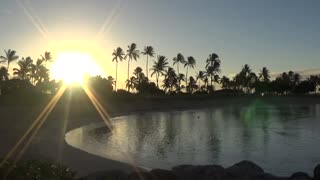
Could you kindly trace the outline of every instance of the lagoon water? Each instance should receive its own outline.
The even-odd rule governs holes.
[[[88,125],[71,131],[66,134],[66,140],[69,145],[99,156],[129,163],[144,167],[169,169],[174,166],[184,164],[218,164],[226,167],[243,160],[250,160],[263,167],[265,171],[279,175],[289,175],[297,171],[304,171],[311,174],[316,164],[320,163],[320,104],[269,104],[258,101],[247,104],[224,105],[196,110],[161,112],[149,112],[115,118],[113,120],[113,131],[109,133],[103,123]]]

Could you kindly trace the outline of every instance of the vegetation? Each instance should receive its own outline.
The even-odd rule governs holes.
[[[118,78],[118,64],[127,59],[128,66],[126,86],[128,92],[134,92],[142,94],[175,94],[180,93],[195,94],[211,94],[224,92],[238,94],[278,95],[301,94],[313,94],[317,93],[320,83],[320,75],[312,75],[306,78],[302,78],[300,74],[292,71],[281,73],[273,79],[271,79],[270,71],[267,67],[263,67],[257,74],[251,70],[250,65],[246,64],[241,68],[240,72],[231,78],[224,76],[220,77],[221,69],[221,60],[217,53],[210,53],[205,62],[205,67],[194,75],[189,76],[189,69],[196,67],[196,60],[192,55],[185,58],[180,52],[172,60],[172,65],[176,66],[176,70],[169,65],[171,64],[166,56],[158,55],[154,61],[151,68],[148,67],[149,58],[154,58],[156,54],[152,46],[145,46],[141,54],[146,55],[146,67],[144,71],[141,67],[136,67],[130,77],[130,61],[139,59],[140,53],[135,43],[131,43],[128,47],[126,54],[121,47],[117,47],[112,54],[113,57],[112,62],[116,62],[116,69],[115,80],[110,76],[106,78],[98,76],[89,78],[88,83],[101,93],[114,91],[119,92],[117,88]],[[0,56],[1,62],[5,65],[0,68],[0,94],[6,94],[18,91],[29,91],[45,93],[54,93],[62,83],[50,79],[49,74],[49,69],[46,68],[46,63],[54,61],[49,51],[45,52],[36,62],[30,57],[20,59],[15,50],[4,50],[4,56]],[[17,60],[17,65],[12,71],[8,71],[10,64]],[[149,80],[149,70],[151,73],[151,77],[155,77],[155,83]],[[185,68],[185,73],[180,73],[181,69],[180,64]]]
[[[59,164],[58,164],[48,161],[29,160],[27,161],[21,161],[15,164],[11,163],[13,162],[7,161],[0,169],[0,177],[6,177],[6,179],[22,180],[49,179],[61,179],[70,180],[75,179],[75,172],[74,172],[70,169]]]

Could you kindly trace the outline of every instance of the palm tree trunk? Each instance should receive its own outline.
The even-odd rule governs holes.
[[[158,74],[157,72],[156,74],[156,78],[157,86],[159,89],[158,82],[158,77],[159,79]]]
[[[117,73],[118,65],[118,61],[116,61],[116,76],[115,87],[115,91],[117,91]]]
[[[198,81],[199,91],[200,89],[200,79],[198,80],[199,82]]]
[[[128,67],[127,78],[129,81],[129,68],[130,70],[129,66],[131,58],[129,58],[128,61]],[[130,93],[130,88],[128,86],[128,90]]]
[[[148,54],[147,57],[146,68],[146,72],[147,78],[149,81],[148,76]]]
[[[8,75],[9,73],[9,64],[10,64],[8,60],[7,71]]]
[[[186,74],[186,88],[188,85],[187,83],[188,79],[188,75],[187,77],[188,71],[188,67],[187,65]]]
[[[179,78],[178,85],[179,87],[179,91],[181,91],[181,79]],[[180,76],[179,73],[179,63],[178,61],[177,66],[178,78]]]

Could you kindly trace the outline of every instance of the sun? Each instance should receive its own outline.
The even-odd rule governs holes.
[[[51,67],[52,77],[57,80],[61,80],[66,84],[70,85],[71,84],[83,84],[85,80],[85,77],[89,76],[102,75],[102,72],[99,67],[95,62],[91,55],[92,54],[87,53],[77,52],[59,52],[56,59]]]

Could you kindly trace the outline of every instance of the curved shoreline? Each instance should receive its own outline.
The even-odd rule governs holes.
[[[67,104],[63,102],[58,103],[57,107],[53,111],[39,132],[33,140],[23,158],[26,159],[48,159],[60,163],[69,167],[77,172],[77,177],[82,177],[95,172],[110,170],[121,170],[126,172],[130,172],[134,169],[128,164],[100,157],[72,147],[65,142],[65,133],[71,130],[90,123],[101,122],[99,115],[88,101],[79,102],[75,101],[67,109]],[[145,100],[136,102],[132,102],[114,103],[114,106],[105,106],[111,117],[123,116],[135,113],[142,113],[146,111],[156,111],[179,110],[195,109],[205,107],[220,106],[221,104],[244,103],[251,103],[254,99],[245,97],[240,99],[228,98],[222,98],[203,100],[177,100],[158,102],[146,102]],[[43,108],[43,105],[25,106],[5,106],[1,105],[0,112],[3,118],[1,120],[4,125],[0,127],[0,134],[3,138],[0,150],[0,157],[4,157],[22,135]],[[307,99],[308,103],[311,100]]]

